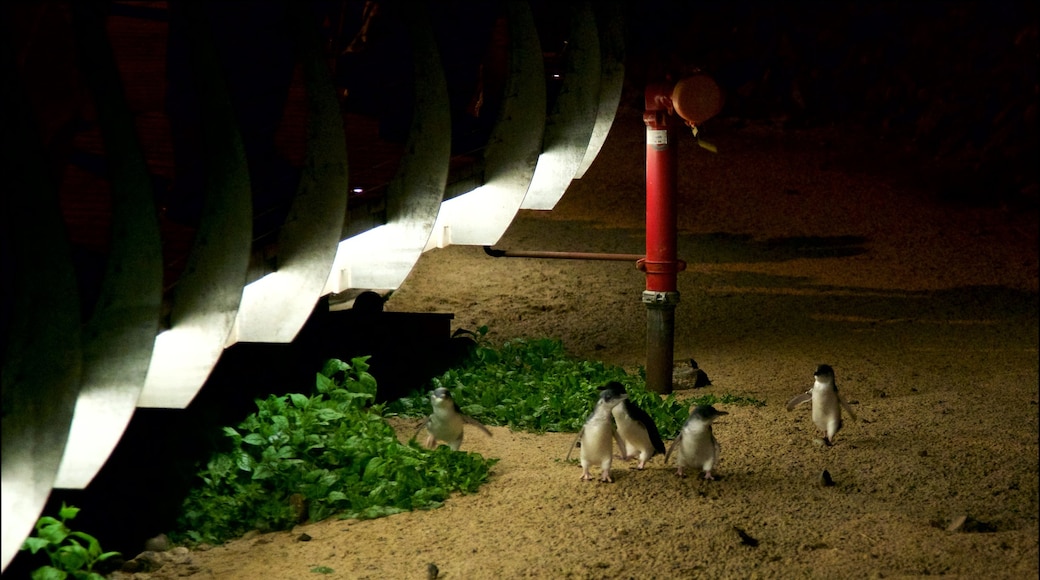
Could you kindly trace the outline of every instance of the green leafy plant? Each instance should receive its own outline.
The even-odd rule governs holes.
[[[52,563],[34,570],[31,576],[32,580],[62,580],[69,578],[91,580],[103,580],[104,576],[94,570],[95,566],[115,556],[119,556],[120,552],[103,552],[97,539],[83,532],[70,530],[66,522],[75,518],[80,509],[63,503],[57,518],[43,515],[35,525],[35,535],[26,539],[20,549],[29,551],[34,555],[41,551],[46,553]]]
[[[330,359],[317,377],[314,395],[294,393],[255,401],[258,409],[237,426],[224,428],[228,449],[215,453],[198,475],[202,482],[186,498],[176,530],[170,536],[177,541],[219,543],[254,529],[265,531],[288,529],[303,520],[319,521],[335,515],[341,518],[373,518],[410,510],[437,507],[454,492],[472,493],[486,480],[495,461],[474,453],[454,452],[444,446],[429,451],[416,443],[402,444],[382,415],[383,405],[372,405],[377,383],[368,371],[367,356],[352,359],[351,363]]]
[[[693,404],[714,404],[761,405],[765,403],[748,397],[709,394],[679,401],[673,393],[663,397],[646,389],[645,379],[641,373],[630,375],[623,369],[595,361],[580,360],[569,356],[560,341],[545,339],[513,339],[496,348],[486,340],[487,326],[478,330],[477,346],[465,363],[431,380],[430,388],[447,387],[463,412],[487,424],[508,426],[512,429],[537,432],[576,432],[581,428],[595,404],[602,386],[611,381],[618,381],[625,386],[631,400],[651,415],[664,439],[672,438],[678,434]],[[420,417],[430,412],[427,393],[414,392],[409,396],[390,403],[386,413]]]

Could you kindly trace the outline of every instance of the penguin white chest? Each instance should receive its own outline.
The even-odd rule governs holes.
[[[684,427],[683,436],[679,449],[678,462],[682,467],[701,469],[709,472],[715,464],[717,453],[717,444],[713,436],[711,426],[697,423]]]
[[[436,439],[447,442],[451,447],[458,449],[454,446],[461,443],[463,432],[463,420],[461,416],[455,412],[453,407],[449,408],[446,407],[455,405],[453,401],[441,401],[435,404],[427,426],[428,430]]]
[[[580,456],[583,464],[587,463],[594,464],[610,460],[613,452],[613,427],[609,413],[597,411],[587,422],[582,435]]]
[[[647,430],[645,426],[635,420],[618,405],[611,411],[616,422],[619,435],[624,442],[626,449],[622,451],[624,455],[631,456],[639,454],[646,458],[653,454],[654,449]]]
[[[841,409],[837,394],[832,385],[816,382],[812,392],[812,420],[819,430],[832,434],[841,426]]]

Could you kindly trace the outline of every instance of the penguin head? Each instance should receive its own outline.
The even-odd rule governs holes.
[[[728,415],[728,412],[718,410],[711,405],[698,405],[693,410],[688,420],[698,420],[710,423],[720,416],[724,415]]]
[[[616,381],[612,381],[603,386],[601,393],[601,398],[604,391],[611,391],[612,396],[622,398],[620,397],[627,398],[627,393],[626,389],[622,383]]]
[[[813,376],[824,381],[833,381],[834,377],[834,370],[830,365],[826,364],[820,364],[816,369]]]
[[[432,404],[436,405],[440,403],[454,401],[448,389],[442,387],[432,390],[430,393],[430,399]]]
[[[609,383],[601,390],[598,402],[597,404],[602,404],[612,408],[628,398],[628,394],[625,390],[624,386],[616,382]]]

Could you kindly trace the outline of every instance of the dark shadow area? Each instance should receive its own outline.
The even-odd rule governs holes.
[[[676,343],[737,344],[751,350],[780,348],[780,344],[801,344],[810,360],[815,352],[858,348],[853,344],[862,344],[866,352],[901,344],[906,349],[902,356],[909,360],[922,355],[913,351],[919,347],[948,351],[952,357],[958,352],[998,350],[1010,340],[1019,342],[1023,349],[1038,348],[1038,294],[995,285],[965,286],[941,290],[915,291],[817,285],[805,277],[774,276],[749,272],[726,272],[698,276],[695,290],[689,289],[680,277],[680,287],[685,300],[677,309]],[[911,388],[909,383],[892,388]],[[863,361],[867,368],[873,362]]]
[[[848,257],[864,254],[867,250],[864,246],[869,240],[862,236],[849,235],[833,236],[798,236],[756,239],[750,234],[734,234],[718,232],[703,234],[692,234],[679,232],[677,243],[678,258],[690,263],[749,263],[778,262],[799,259],[823,259]],[[590,227],[590,223],[577,221],[553,221],[553,228],[569,229],[582,232],[582,243],[576,247],[561,248],[537,246],[538,238],[529,239],[520,235],[523,242],[497,248],[504,251],[540,251],[645,254],[645,230],[633,228],[604,228]]]
[[[710,263],[748,263],[777,262],[798,259],[819,259],[849,257],[862,254],[868,251],[863,246],[868,240],[861,236],[798,236],[757,240],[748,234],[711,233],[698,235],[679,235],[679,253],[687,262]]]

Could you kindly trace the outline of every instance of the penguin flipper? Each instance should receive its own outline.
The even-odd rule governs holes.
[[[616,427],[612,429],[614,439],[618,445],[620,454],[622,458],[628,458],[627,450],[624,442],[620,435],[618,430]]]
[[[579,431],[574,441],[570,446],[565,461],[570,461],[571,454],[573,450],[577,447],[580,440],[584,432],[584,426]]]
[[[460,415],[465,423],[475,426],[488,436],[490,437],[493,436],[486,426],[477,420],[464,414],[460,414]]]
[[[665,453],[665,448],[664,443],[660,435],[657,427],[651,416],[645,411],[633,403],[626,399],[624,402],[630,415],[639,423],[644,427],[647,432],[650,441],[656,453]]]
[[[799,406],[803,404],[812,400],[812,395],[811,391],[809,391],[798,395],[789,400],[786,406],[787,411],[790,411]]]
[[[665,445],[654,423],[650,422],[647,426],[647,429],[650,440],[656,453],[659,454],[665,453]]]
[[[670,456],[677,445],[681,443],[682,439],[682,432],[680,432],[668,448],[666,452],[664,462],[665,460],[666,464]]]
[[[415,440],[421,430],[426,427],[429,421],[430,417],[426,417],[421,421],[413,435],[411,436],[410,440]]]
[[[849,405],[839,393],[837,396],[840,404],[848,413],[850,417],[854,421],[859,421],[855,413]]]

